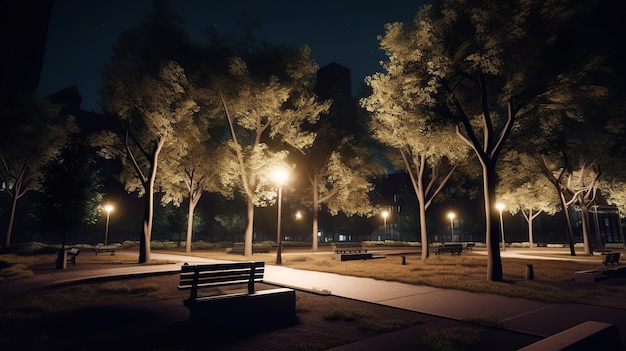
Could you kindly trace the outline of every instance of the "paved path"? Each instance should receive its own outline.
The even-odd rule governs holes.
[[[291,287],[302,290],[322,292],[342,297],[385,305],[457,320],[464,320],[470,318],[485,318],[499,322],[502,328],[541,337],[549,336],[588,320],[610,323],[616,325],[620,332],[623,347],[626,347],[626,299],[593,296],[574,303],[548,303],[484,293],[475,293],[457,290],[437,288],[320,272],[299,270],[282,266],[267,265],[264,281],[271,284]],[[112,276],[154,274],[168,272],[179,272],[181,264],[185,262],[192,264],[215,263],[220,261],[187,256],[152,253],[152,259],[174,261],[178,263],[159,265],[142,265],[92,270],[65,270],[39,275],[0,286],[0,293],[4,291],[21,291],[44,286],[56,285],[86,279],[98,279]],[[415,336],[407,330],[387,334],[340,347],[335,350],[402,350],[411,348],[411,341]],[[615,288],[622,289],[626,295],[626,291],[623,286]],[[531,258],[538,259],[543,258],[538,256]],[[514,254],[508,251],[505,255]]]

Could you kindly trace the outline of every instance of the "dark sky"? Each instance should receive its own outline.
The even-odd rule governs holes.
[[[257,38],[278,45],[295,45],[308,44],[312,50],[312,58],[322,67],[332,62],[336,62],[351,69],[353,91],[359,87],[364,77],[382,70],[379,61],[385,58],[379,48],[377,36],[384,34],[384,25],[392,21],[410,22],[424,0],[364,0],[358,1],[326,0],[280,0],[270,1],[232,0],[220,1],[179,0],[170,2],[172,9],[183,17],[185,28],[193,41],[201,41],[203,28],[213,26],[222,34],[241,34],[237,30],[243,10],[261,24],[256,34]],[[100,112],[98,90],[101,84],[102,67],[110,56],[118,34],[133,25],[139,24],[152,9],[153,0],[55,0],[50,22],[42,73],[40,89],[46,95],[76,84],[83,99],[82,106],[84,110]]]

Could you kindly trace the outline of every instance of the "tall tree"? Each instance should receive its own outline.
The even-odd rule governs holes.
[[[40,180],[42,167],[55,157],[59,150],[67,143],[69,136],[78,131],[73,116],[65,116],[60,113],[58,107],[35,91],[21,92],[15,101],[1,101],[0,112],[4,126],[0,131],[0,178],[11,201],[11,207],[5,239],[3,243],[4,248],[10,246],[13,226],[18,200],[32,190],[37,190],[41,188]]]
[[[75,137],[51,160],[42,169],[41,186],[44,196],[40,217],[45,227],[63,236],[62,249],[65,245],[68,232],[71,233],[84,226],[95,224],[101,210],[100,206],[102,199],[101,187],[102,181],[94,159],[95,155],[92,149],[86,145],[86,141],[82,138]]]
[[[319,133],[324,131],[318,130],[315,144],[300,157],[303,170],[308,181],[308,188],[312,196],[304,203],[310,203],[312,210],[312,251],[318,251],[319,211],[324,203],[332,215],[342,212],[348,216],[356,215],[369,216],[375,212],[368,195],[374,186],[371,181],[374,177],[383,173],[382,168],[373,162],[371,155],[365,147],[355,144],[352,137],[347,137],[332,141],[328,139],[328,134],[321,138]]]
[[[563,69],[570,69],[554,59],[556,44],[561,33],[581,10],[581,5],[574,1],[520,1],[511,2],[473,1],[439,1],[423,7],[410,25],[389,24],[383,42],[397,38],[405,43],[391,58],[392,63],[402,66],[406,72],[404,78],[415,86],[410,97],[423,106],[448,106],[440,110],[444,120],[456,124],[456,134],[473,150],[482,166],[486,237],[488,252],[487,281],[502,281],[502,262],[500,256],[498,218],[495,206],[496,164],[514,125],[522,118],[530,115],[540,96],[551,86],[558,86],[557,76]]]
[[[247,221],[244,242],[244,256],[252,256],[254,212],[255,206],[265,206],[271,198],[275,198],[275,192],[267,193],[270,182],[269,175],[271,168],[283,163],[287,154],[286,148],[300,150],[310,146],[315,137],[314,133],[306,132],[303,128],[304,123],[315,123],[320,115],[328,109],[328,105],[318,103],[314,94],[306,89],[318,67],[309,57],[309,48],[303,47],[296,56],[292,57],[284,68],[287,79],[281,83],[276,75],[272,75],[268,78],[256,78],[248,69],[247,63],[242,58],[233,58],[230,65],[231,81],[224,94],[220,93],[231,134],[230,146],[233,154],[231,161],[223,173],[224,185],[232,189],[238,189],[247,200]],[[270,149],[267,142],[277,145],[283,145],[281,152]]]
[[[176,136],[181,135],[192,119],[193,114],[197,111],[197,106],[191,95],[189,83],[182,68],[174,62],[169,61],[163,65],[157,77],[147,75],[136,81],[128,81],[125,74],[108,76],[108,111],[121,120],[122,132],[116,135],[110,132],[102,134],[98,141],[103,147],[104,154],[108,157],[120,157],[124,167],[120,178],[129,192],[137,191],[145,199],[143,225],[141,232],[139,262],[144,263],[150,261],[150,240],[151,240],[155,185],[160,156],[162,152],[173,157],[182,157],[186,154],[188,145],[184,140],[176,139]],[[165,168],[165,172],[173,172],[172,168]]]
[[[361,103],[372,115],[370,126],[373,137],[383,144],[396,149],[400,156],[399,169],[404,168],[409,175],[419,206],[420,239],[422,244],[422,260],[429,258],[429,250],[426,217],[426,212],[435,198],[442,190],[461,160],[467,157],[467,147],[456,137],[454,128],[449,125],[432,126],[432,122],[437,112],[436,105],[425,105],[415,98],[415,86],[413,82],[404,78],[406,73],[404,65],[400,61],[395,59],[395,55],[401,55],[407,46],[403,36],[389,35],[381,39],[381,45],[391,59],[384,66],[388,73],[379,73],[367,78],[366,82],[372,89],[372,95],[362,99]]]
[[[534,158],[528,155],[519,153],[514,150],[505,154],[498,172],[500,176],[497,188],[497,195],[498,201],[504,203],[507,209],[513,216],[520,211],[525,218],[528,228],[528,240],[531,248],[534,248],[533,229],[533,221],[542,213],[553,215],[560,209],[558,201],[553,187],[542,174],[539,166]]]

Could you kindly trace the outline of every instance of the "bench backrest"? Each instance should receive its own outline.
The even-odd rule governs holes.
[[[444,244],[439,247],[439,248],[443,250],[462,250],[463,247],[462,244]]]
[[[336,248],[358,248],[362,247],[361,243],[357,242],[335,242],[337,243],[332,243],[331,245]]]
[[[75,248],[72,248],[67,251],[68,253],[69,254],[74,255],[78,255],[79,253],[79,249]]]
[[[207,265],[191,265],[185,264],[181,267],[180,280],[178,287],[180,289],[191,289],[190,298],[193,299],[197,298],[197,289],[203,287],[215,287],[240,284],[247,284],[249,294],[254,293],[254,282],[263,282],[264,268],[265,262],[238,262],[236,263],[206,264]]]

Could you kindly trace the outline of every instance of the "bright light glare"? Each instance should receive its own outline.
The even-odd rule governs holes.
[[[448,217],[451,221],[452,220],[455,218],[455,213],[451,212],[448,213]]]
[[[502,203],[498,203],[497,202],[496,207],[499,211],[502,211],[505,207],[506,206]]]
[[[112,205],[108,204],[104,206],[104,210],[108,212],[106,213],[108,213],[112,212],[114,208],[113,207]]]
[[[389,212],[385,210],[384,212],[383,210],[381,214],[384,219],[385,219],[389,216]]]
[[[273,171],[272,176],[273,180],[280,186],[284,185],[287,181],[289,177],[289,173],[287,170],[280,168],[282,169],[277,169]]]

